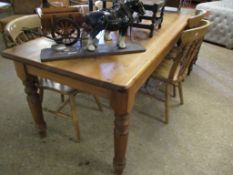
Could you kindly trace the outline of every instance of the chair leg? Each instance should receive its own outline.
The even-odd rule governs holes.
[[[182,83],[180,81],[178,84],[179,93],[180,99],[180,104],[184,104],[183,95],[182,87]]]
[[[168,84],[166,84],[165,91],[165,122],[164,120],[165,124],[168,124],[169,118],[169,107],[170,93],[170,85]]]
[[[39,88],[39,95],[41,103],[42,103],[43,100],[44,90],[43,88]]]
[[[103,111],[101,104],[98,97],[97,96],[93,96],[98,107],[100,111]]]
[[[191,62],[189,66],[188,67],[188,71],[187,75],[189,76],[193,68],[193,65],[197,63],[196,62],[198,58],[198,53],[197,53],[193,60]]]
[[[80,131],[79,124],[79,120],[76,107],[75,100],[75,95],[71,95],[69,96],[70,104],[71,111],[73,126],[76,134],[77,140],[79,143],[80,141]]]
[[[176,85],[172,85],[173,87],[173,97],[176,97]]]
[[[62,93],[61,95],[61,102],[63,103],[65,99],[64,95]]]

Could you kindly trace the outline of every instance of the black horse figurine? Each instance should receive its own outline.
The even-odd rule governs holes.
[[[115,31],[119,30],[119,36],[118,40],[117,45],[120,49],[122,49],[126,48],[125,40],[125,36],[127,32],[128,27],[133,21],[133,14],[134,12],[138,13],[139,17],[145,14],[145,10],[142,2],[138,0],[127,0],[123,3],[114,4],[113,8],[109,9],[103,9],[98,11],[92,12],[89,13],[86,17],[86,24],[90,27],[90,31],[89,38],[87,44],[87,50],[91,51],[95,51],[96,47],[95,43],[95,39],[97,35],[100,31],[105,30],[105,39],[107,38],[110,39],[106,35],[109,34],[109,31]]]

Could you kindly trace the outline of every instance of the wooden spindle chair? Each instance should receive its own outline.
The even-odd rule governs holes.
[[[209,21],[203,20],[201,20],[198,27],[190,29],[188,29],[182,32],[180,39],[179,50],[179,52],[175,58],[171,59],[164,59],[159,66],[154,72],[151,77],[161,81],[164,82],[165,88],[165,120],[164,118],[165,123],[168,123],[169,119],[169,110],[170,90],[171,86],[178,87],[179,92],[180,102],[182,104],[184,103],[183,96],[182,87],[182,83],[187,75],[188,73],[188,69],[187,69],[190,65],[193,59],[196,55],[196,51],[200,48],[199,47],[198,43],[202,40],[208,29],[209,25]]]
[[[189,29],[191,29],[199,26],[200,25],[200,21],[206,17],[207,15],[207,11],[203,10],[197,10],[194,16],[193,16],[188,19],[188,23],[186,28]],[[201,45],[204,39],[204,38],[203,36],[202,40],[200,39],[198,44],[197,42],[198,48],[197,50],[196,48],[196,52],[195,56],[191,62],[190,66],[188,68],[188,74],[189,76],[191,72],[194,64],[195,64],[198,58],[199,50],[200,52]]]
[[[56,116],[66,117],[68,116],[72,118],[73,124],[78,142],[80,141],[80,137],[79,120],[76,109],[75,98],[78,91],[72,88],[54,81],[47,79],[43,78],[39,78],[38,83],[37,85],[39,89],[39,93],[41,98],[41,103],[43,99],[43,94],[44,90],[50,90],[56,92],[57,92],[62,95],[61,96],[63,103],[59,106],[57,110],[51,110],[47,108],[44,108],[45,111],[53,113]],[[13,20],[6,25],[5,29],[5,33],[7,37],[11,40],[12,45],[10,46],[16,46],[35,38],[39,36],[33,34],[30,32],[24,32],[22,29],[26,27],[34,30],[40,33],[41,31],[41,21],[38,15],[25,15],[25,16],[17,18],[18,19]],[[71,115],[62,112],[62,110],[68,102],[70,104],[71,114]],[[93,96],[97,104],[100,111],[102,111],[102,108],[98,98],[95,96]],[[64,101],[64,96],[65,96],[69,97],[65,100]]]
[[[207,15],[207,11],[203,10],[197,10],[194,15],[188,18],[187,25],[185,29],[185,30],[194,28],[199,26],[202,19]],[[180,43],[181,43],[180,38],[178,41],[173,48],[172,48],[167,57],[168,59],[172,59],[176,58],[176,57],[179,53],[181,51],[181,47],[179,47]],[[188,69],[188,74],[189,76],[192,70],[193,64],[195,64],[196,60],[197,60],[200,49],[202,43],[204,38],[201,41],[200,39],[198,44],[197,42],[198,48],[195,52],[196,52],[195,56],[191,62],[190,66],[186,69]],[[173,97],[176,97],[176,86],[173,86]]]

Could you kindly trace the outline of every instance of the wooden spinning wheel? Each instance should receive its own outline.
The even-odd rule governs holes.
[[[80,27],[81,29],[85,18],[81,12],[80,8],[76,7],[70,7],[68,2],[70,1],[66,0],[48,0],[43,0],[43,9],[39,8],[36,10],[41,19],[42,30],[45,37],[49,38],[55,41],[56,43],[61,44],[70,45],[74,44],[79,40],[81,40],[80,35]],[[57,6],[53,5],[57,3]]]
[[[80,37],[80,30],[78,26],[72,19],[68,18],[63,18],[56,20],[56,21],[53,25],[53,27],[51,33],[51,34],[53,38],[57,43],[61,43],[67,45],[71,45],[77,42]]]

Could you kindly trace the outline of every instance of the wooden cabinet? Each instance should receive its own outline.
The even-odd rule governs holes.
[[[167,0],[166,6],[173,7],[180,9],[181,8],[182,0]]]

